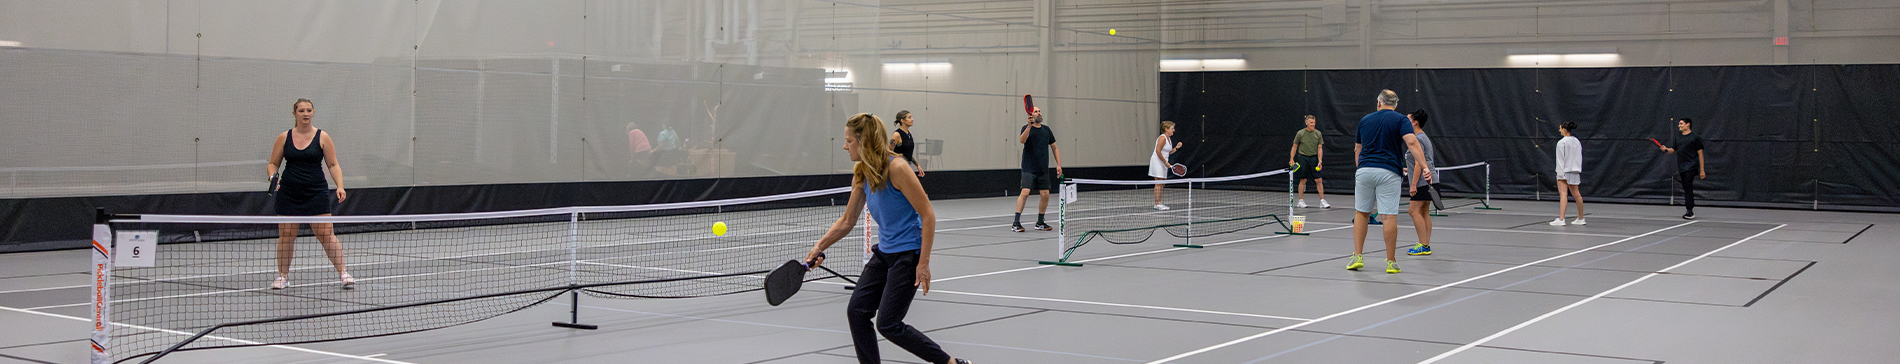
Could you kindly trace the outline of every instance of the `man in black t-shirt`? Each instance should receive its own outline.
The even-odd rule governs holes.
[[[1043,221],[1049,199],[1049,190],[1054,189],[1057,179],[1062,173],[1060,154],[1051,130],[1048,126],[1042,124],[1042,111],[1036,107],[1028,118],[1028,122],[1019,132],[1019,143],[1023,143],[1021,178],[1021,192],[1016,202],[1015,219],[1011,227],[1012,231],[1021,232],[1026,231],[1020,223],[1022,210],[1025,206],[1027,197],[1033,191],[1040,191],[1040,202],[1035,229],[1046,231],[1053,229]],[[1051,175],[1048,162],[1052,154],[1055,162],[1055,171]]]
[[[1704,146],[1704,140],[1692,132],[1692,120],[1688,118],[1680,118],[1678,122],[1678,127],[1681,137],[1676,138],[1673,148],[1669,147],[1660,147],[1663,152],[1677,154],[1676,178],[1684,191],[1685,213],[1682,217],[1687,220],[1695,217],[1693,210],[1695,206],[1695,199],[1693,183],[1694,179],[1706,179],[1705,159],[1703,154]]]

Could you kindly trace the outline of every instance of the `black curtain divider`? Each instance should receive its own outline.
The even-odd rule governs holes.
[[[1400,94],[1399,112],[1426,109],[1433,117],[1423,131],[1434,140],[1439,167],[1486,161],[1492,163],[1492,195],[1508,198],[1555,194],[1554,149],[1562,122],[1576,122],[1584,148],[1584,195],[1620,201],[1666,203],[1680,193],[1671,179],[1676,157],[1660,152],[1650,138],[1670,145],[1677,137],[1675,118],[1695,119],[1694,130],[1708,141],[1706,154],[1709,178],[1698,182],[1698,201],[1713,205],[1889,211],[1900,211],[1900,158],[1900,124],[1890,121],[1900,108],[1888,95],[1900,94],[1900,65],[1804,65],[1782,66],[1451,69],[1314,70],[1161,73],[1160,117],[1182,123],[1176,138],[1190,142],[1187,160],[1201,167],[1195,175],[1219,176],[1259,172],[1285,167],[1293,134],[1303,127],[1302,115],[1316,115],[1325,138],[1325,174],[1333,193],[1350,193],[1357,120],[1374,110],[1378,91],[1388,89]],[[1483,172],[1475,169],[1446,174],[1446,188],[1463,193],[1483,192]]]

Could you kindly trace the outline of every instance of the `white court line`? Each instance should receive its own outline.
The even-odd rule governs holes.
[[[1016,273],[1016,271],[1030,271],[1030,269],[1043,269],[1043,267],[1056,267],[1056,265],[1035,265],[1035,267],[1018,267],[1004,271],[990,271],[990,273],[975,273],[975,275],[959,275],[959,277],[948,277],[948,279],[931,279],[931,282],[959,281],[957,279],[975,279],[975,277],[986,277],[986,275],[1001,275],[1001,273]],[[1133,252],[1119,256],[1106,256],[1092,260],[1077,260],[1076,264],[1091,264],[1091,262],[1102,262],[1102,260],[1117,260],[1131,256],[1146,256],[1160,252],[1174,252],[1174,250],[1188,250],[1188,248],[1163,248],[1163,250],[1148,250],[1148,252]],[[1292,235],[1271,235],[1271,237],[1250,237],[1236,241],[1225,241],[1200,246],[1212,246],[1233,245],[1233,243],[1248,243],[1248,241],[1262,241],[1262,239],[1275,239],[1275,237],[1292,237]],[[1340,226],[1340,228],[1316,229],[1310,233],[1322,233],[1336,229],[1352,228],[1349,226]]]
[[[1135,308],[1209,314],[1250,317],[1298,321],[1310,321],[1310,319],[1280,316],[1240,313],[1167,307],[1140,305],[1060,299],[1003,295],[941,290],[936,290],[935,292],[963,295],[998,298],[1041,301],[1070,303],[1116,307]]]
[[[1342,316],[1455,286],[1522,268],[1620,243],[1695,223],[1697,221],[1691,221],[1615,241],[1504,269],[1401,296],[1370,304],[1270,331],[1241,338],[1147,363],[1156,364],[1163,363],[1242,343],[1256,339]]]
[[[1430,364],[1477,346],[1481,345],[1545,319],[1644,281],[1651,278],[1737,245],[1786,226],[1786,223],[1777,226],[1690,259],[1669,267],[1650,273],[1632,281],[1547,313],[1486,337],[1420,362],[1419,364]]]
[[[0,291],[1,294],[28,292],[52,290],[94,287],[90,285],[76,285],[74,286],[48,287],[46,288],[22,289],[14,290]]]
[[[336,357],[392,364],[416,364],[414,363],[375,358],[374,356],[362,356],[317,350],[284,345],[261,345],[263,346]],[[33,311],[9,307],[0,306],[0,310],[10,311],[87,322],[91,323],[92,319]],[[168,333],[189,336],[196,333],[139,326],[120,323],[114,323],[115,326]],[[203,338],[208,338],[229,341],[245,345],[257,345],[262,343],[252,341],[236,339],[212,335],[207,335]]]

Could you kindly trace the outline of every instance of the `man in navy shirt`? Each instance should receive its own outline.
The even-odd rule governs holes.
[[[1020,223],[1021,214],[1029,194],[1033,191],[1040,191],[1040,202],[1035,229],[1046,231],[1053,229],[1045,223],[1044,218],[1049,200],[1049,190],[1055,187],[1057,176],[1062,174],[1060,155],[1051,129],[1042,123],[1042,111],[1038,108],[1034,108],[1027,124],[1019,131],[1019,143],[1023,144],[1021,178],[1021,192],[1016,202],[1015,219],[1011,227],[1012,231],[1019,232],[1026,231]],[[1055,170],[1052,175],[1048,169],[1050,156],[1054,156]]]
[[[1695,201],[1693,181],[1697,179],[1706,179],[1705,160],[1703,155],[1704,141],[1700,136],[1692,132],[1692,120],[1688,118],[1680,118],[1677,127],[1682,136],[1676,139],[1674,148],[1666,147],[1660,147],[1663,152],[1677,154],[1677,173],[1676,178],[1684,190],[1685,214],[1681,217],[1686,220],[1691,220],[1695,218],[1693,211]]]
[[[1384,90],[1377,96],[1378,110],[1362,118],[1358,125],[1355,151],[1358,168],[1355,174],[1355,186],[1354,253],[1347,269],[1358,270],[1364,266],[1362,256],[1371,213],[1376,212],[1383,221],[1382,233],[1386,247],[1386,273],[1400,273],[1395,258],[1397,235],[1395,216],[1400,197],[1400,188],[1403,184],[1401,161],[1406,149],[1415,155],[1425,155],[1408,118],[1395,111],[1398,100],[1396,93],[1390,90]],[[1413,170],[1430,170],[1423,164],[1424,158],[1418,158],[1414,163]],[[1431,178],[1430,174],[1422,174],[1421,179],[1429,183]],[[1412,193],[1416,193],[1416,185],[1412,185]]]

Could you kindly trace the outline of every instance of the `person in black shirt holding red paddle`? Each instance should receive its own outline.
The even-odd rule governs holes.
[[[1688,118],[1680,118],[1677,127],[1682,136],[1675,139],[1673,147],[1658,146],[1664,153],[1673,153],[1677,155],[1676,177],[1684,192],[1685,212],[1682,218],[1686,220],[1691,220],[1695,218],[1693,211],[1695,204],[1695,199],[1693,181],[1697,179],[1706,179],[1706,165],[1704,155],[1704,140],[1692,132],[1692,120]]]

